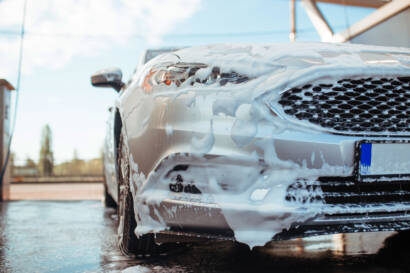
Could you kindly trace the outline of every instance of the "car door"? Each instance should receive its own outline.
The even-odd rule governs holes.
[[[115,162],[116,158],[115,153],[116,152],[115,145],[114,130],[115,112],[114,107],[109,107],[109,115],[106,126],[106,131],[104,147],[104,169],[107,187],[108,193],[112,196],[114,200],[118,201],[118,192],[116,172],[116,166]]]

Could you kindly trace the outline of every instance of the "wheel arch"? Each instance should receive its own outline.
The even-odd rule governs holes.
[[[119,176],[119,170],[118,161],[119,149],[120,137],[123,125],[121,116],[118,108],[116,108],[116,112],[115,113],[113,131],[114,129],[113,135],[114,133],[114,152],[115,164],[116,176],[118,182]]]

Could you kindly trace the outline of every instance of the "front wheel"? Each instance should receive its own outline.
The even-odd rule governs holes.
[[[155,254],[157,250],[157,246],[152,235],[144,235],[138,238],[136,236],[134,232],[137,225],[134,214],[133,198],[130,190],[129,179],[130,175],[129,152],[127,144],[124,138],[124,132],[121,132],[119,147],[118,165],[119,167],[119,182],[118,199],[119,203],[118,214],[118,231],[119,247],[122,252],[126,255],[134,254],[139,255],[150,255]]]

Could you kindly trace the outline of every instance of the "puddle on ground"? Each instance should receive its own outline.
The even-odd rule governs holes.
[[[284,241],[278,241],[269,243],[264,249],[265,252],[273,255],[284,256],[295,256],[312,257],[332,254],[336,256],[342,256],[346,255],[350,256],[354,255],[371,254],[377,254],[384,245],[385,239],[396,234],[396,232],[371,232],[367,233],[355,233],[328,235],[316,236],[290,240]]]

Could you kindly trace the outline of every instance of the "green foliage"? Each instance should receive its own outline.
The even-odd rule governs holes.
[[[54,156],[52,146],[52,132],[50,126],[47,125],[43,127],[41,134],[41,140],[40,155],[38,164],[30,158],[26,158],[24,165],[14,166],[15,154],[11,154],[10,165],[11,163],[13,176],[92,176],[98,176],[103,175],[103,152],[101,149],[100,157],[88,160],[81,159],[77,150],[73,150],[73,159],[57,164],[54,163]]]
[[[53,175],[54,162],[54,158],[52,148],[52,132],[50,127],[47,123],[47,125],[43,127],[41,135],[41,144],[39,162],[39,166],[40,174],[43,176],[49,176]]]
[[[103,163],[101,158],[97,158],[89,160],[85,160],[79,159],[78,155],[70,161],[68,161],[55,165],[54,170],[54,175],[61,176],[77,176],[98,175],[103,175]]]
[[[26,160],[25,165],[25,167],[29,168],[33,168],[33,169],[37,168],[37,165],[34,160],[28,157]]]

